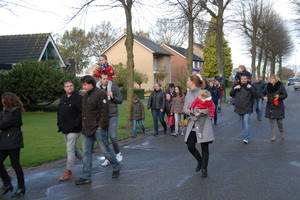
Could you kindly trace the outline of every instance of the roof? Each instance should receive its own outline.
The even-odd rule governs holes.
[[[12,35],[0,36],[0,65],[12,65],[25,60],[36,61],[41,61],[44,53],[49,44],[54,50],[60,60],[63,61],[60,55],[52,37],[50,33],[44,33],[42,34],[38,34],[16,35]],[[66,63],[62,62],[64,66]]]
[[[199,46],[203,51],[204,47],[203,45],[198,43],[193,43],[198,46]]]
[[[178,53],[179,54],[185,57],[186,58],[187,53],[187,49],[183,48],[170,45],[163,44],[166,46],[172,49]],[[204,61],[203,59],[199,57],[194,54],[193,55],[193,61],[195,61],[204,62]]]
[[[170,55],[174,55],[172,54],[168,51],[163,48],[158,44],[149,39],[148,39],[144,37],[136,36],[135,34],[134,39],[135,40],[140,43],[144,46],[151,50],[154,54]]]
[[[150,51],[154,54],[159,55],[169,55],[169,56],[173,55],[173,54],[163,48],[158,44],[152,41],[151,40],[144,37],[136,36],[135,34],[134,39],[134,41],[138,42],[140,44]],[[102,54],[103,54],[107,51],[113,46],[117,43],[124,37],[128,34],[125,33],[119,37],[116,41],[101,53]]]

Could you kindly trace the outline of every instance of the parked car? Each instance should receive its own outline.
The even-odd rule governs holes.
[[[296,78],[295,81],[294,86],[294,90],[296,90],[300,88],[300,78]]]
[[[295,83],[295,78],[289,78],[288,82],[288,86],[296,84]]]

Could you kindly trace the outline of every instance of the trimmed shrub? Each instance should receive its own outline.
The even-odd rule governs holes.
[[[139,97],[137,98],[144,99],[144,89],[134,89],[133,93],[137,95]],[[127,89],[122,89],[120,90],[122,94],[123,100],[127,100]]]

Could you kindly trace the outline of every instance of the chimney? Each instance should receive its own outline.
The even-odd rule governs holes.
[[[148,39],[149,39],[149,33],[145,33],[141,36]]]
[[[127,28],[124,28],[124,32],[126,35],[127,31]]]

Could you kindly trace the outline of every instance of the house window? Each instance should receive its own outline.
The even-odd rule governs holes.
[[[154,56],[154,71],[158,71],[158,57],[156,56]]]

